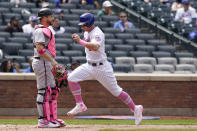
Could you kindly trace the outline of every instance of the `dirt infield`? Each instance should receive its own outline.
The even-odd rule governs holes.
[[[55,131],[53,130],[58,131],[97,131],[100,129],[138,129],[183,129],[187,130],[192,129],[197,129],[197,125],[142,125],[138,126],[132,125],[67,125],[66,127],[60,128],[55,128],[57,129],[52,128],[48,129],[44,128],[44,129],[37,128],[37,126],[35,125],[0,125],[0,131]],[[171,116],[160,116],[161,120],[182,120],[197,120],[197,117],[189,117]],[[32,116],[0,116],[0,119],[35,119],[38,117]],[[59,118],[63,118],[66,119],[63,116]],[[67,119],[70,117],[66,117]]]
[[[58,128],[54,129],[54,128],[47,129],[45,128],[41,129],[36,127],[36,125],[0,125],[0,130],[3,131],[55,131],[53,130],[58,131],[96,131],[100,129],[110,129],[108,128],[115,129],[187,129],[185,130],[193,129],[197,129],[197,126],[187,125],[188,126],[184,125],[142,125],[138,126],[132,125],[67,125],[66,127],[62,128]]]

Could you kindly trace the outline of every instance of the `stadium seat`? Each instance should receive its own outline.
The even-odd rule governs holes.
[[[83,55],[82,51],[76,50],[66,50],[68,51],[64,51],[62,52],[64,56],[74,57],[75,56],[83,56]]]
[[[85,51],[85,49],[82,45],[78,44],[70,44],[70,49],[72,50],[76,50]]]
[[[10,37],[10,33],[6,32],[0,32],[0,37],[2,37],[6,38]]]
[[[158,58],[158,64],[172,65],[174,66],[177,65],[177,59],[173,57],[161,57],[163,58]]]
[[[71,39],[72,33],[70,33],[67,32],[62,34],[57,33],[59,34],[55,34],[55,38],[57,39],[58,38],[67,38]]]
[[[72,61],[76,60],[80,62],[80,64],[86,63],[87,61],[85,56],[79,56],[75,57],[71,57],[71,61]]]
[[[134,37],[134,35],[130,33],[116,33],[115,36],[119,39],[133,39]]]
[[[114,64],[113,66],[114,72],[121,72],[126,73],[131,72],[131,66],[127,64]]]
[[[118,16],[115,16],[103,15],[102,18],[103,21],[108,21],[106,22],[113,21],[118,21],[119,17],[118,19]]]
[[[61,53],[61,51],[56,50],[56,56],[62,56]]]
[[[96,21],[94,22],[95,26],[97,26],[101,28],[104,28],[108,26],[108,23],[105,21]]]
[[[137,62],[137,64],[149,64],[153,66],[157,64],[155,63],[157,63],[155,58],[153,57],[138,57],[140,58],[136,58]]]
[[[60,43],[68,45],[74,42],[71,38],[56,38],[55,41],[56,43]]]
[[[68,50],[68,45],[66,44],[60,44],[56,43],[56,50],[61,51]]]
[[[149,45],[136,45],[137,52],[138,51],[147,51],[151,53],[153,51],[155,51],[155,46]]]
[[[25,43],[24,45],[24,49],[27,49],[34,50],[34,48],[33,43]]]
[[[79,32],[79,29],[76,27],[70,27],[66,26],[65,28],[66,32],[70,33],[74,33]]]
[[[131,33],[134,34],[141,33],[141,30],[137,28],[133,28],[135,29],[125,29],[126,34],[127,33]]]
[[[134,72],[137,73],[152,73],[153,71],[153,66],[149,64],[135,64],[134,67]]]
[[[9,40],[7,41],[11,42],[15,42],[23,44],[29,42],[30,42],[28,38],[22,37],[12,37],[7,39]]]
[[[176,66],[176,72],[174,73],[195,73],[196,71],[196,67],[194,65],[186,64],[179,64],[177,65]]]
[[[87,12],[87,10],[85,9],[78,9],[72,8],[74,9],[70,9],[70,11],[73,15],[74,14],[80,15]]]
[[[150,34],[146,33],[138,33],[140,34],[136,34],[136,37],[139,39],[146,40],[150,40],[155,39],[155,34],[152,34],[148,33]]]
[[[131,51],[129,52],[130,56],[137,58],[135,57],[150,57],[150,53],[146,51]]]
[[[103,28],[103,32],[106,33],[111,33],[115,34],[116,33],[120,33],[120,30],[119,29],[115,29],[111,27],[105,27],[107,28]]]
[[[19,32],[14,32],[13,35],[15,37],[20,37],[31,38],[31,35],[27,33]]]
[[[55,60],[59,63],[65,65],[63,64],[67,64],[71,62],[70,61],[69,57],[63,56],[56,56]]]
[[[108,45],[110,44],[106,45],[105,46],[105,52],[107,52],[112,50],[112,45]]]
[[[69,21],[70,20],[74,20],[78,21],[79,17],[79,15],[73,14],[65,14],[67,15],[63,15],[63,20]]]
[[[157,64],[159,65],[155,65],[155,70],[158,74],[159,72],[162,73],[174,73],[175,69],[173,65],[163,64]]]
[[[160,57],[171,57],[172,56],[170,52],[158,51],[153,51],[152,53],[153,57],[159,58]]]
[[[10,8],[14,7],[16,5],[14,3],[6,2],[1,2],[0,5],[0,7],[7,8],[9,9]]]
[[[193,57],[195,55],[193,53],[185,52],[175,52],[174,54],[176,55],[174,56],[178,58],[183,57]]]
[[[113,46],[114,50],[118,50],[116,51],[120,50],[118,51],[124,51],[129,52],[130,51],[134,51],[134,47],[131,45],[115,45]]]
[[[9,12],[10,12],[10,9],[8,8],[1,7],[0,9],[0,13]]]
[[[19,49],[23,49],[23,45],[19,43],[9,43],[5,42],[4,44],[3,42],[3,51],[9,55],[18,55],[18,51]]]
[[[174,53],[176,50],[177,49],[173,46],[169,45],[158,45],[157,47],[159,51],[164,51]]]
[[[127,53],[124,51],[109,51],[108,54],[108,56],[112,57],[116,57],[127,56]]]
[[[112,33],[105,33],[105,39],[114,39],[114,34]]]
[[[105,42],[105,44],[115,45],[119,45],[123,44],[123,40],[119,39],[106,39]]]
[[[25,50],[21,49],[23,50],[20,49],[19,51],[19,55],[22,56],[33,56],[34,51],[32,50]]]
[[[196,66],[197,68],[197,58],[191,58],[185,57],[187,58],[182,57],[180,58],[179,59],[179,63],[182,64],[191,64]]]
[[[166,40],[147,40],[147,44],[150,45],[166,45],[167,44]]]
[[[118,64],[123,64],[134,65],[135,63],[135,59],[132,57],[116,57],[115,59],[115,63]]]
[[[21,56],[13,55],[7,56],[6,54],[5,58],[12,60],[10,61],[16,60],[19,64],[22,63],[26,62],[26,60],[25,56]]]
[[[134,39],[126,39],[125,42],[126,44],[135,46],[136,45],[145,45],[145,41],[144,40]]]
[[[61,4],[59,5],[61,9],[76,9],[76,5],[74,4]]]

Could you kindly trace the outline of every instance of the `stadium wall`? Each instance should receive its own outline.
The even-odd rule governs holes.
[[[144,115],[168,115],[191,116],[197,116],[197,75],[183,74],[184,75],[176,74],[164,74],[160,75],[156,74],[116,74],[117,79],[119,84],[124,90],[130,94],[136,104],[142,104],[144,107]],[[37,115],[36,104],[36,93],[37,95],[36,83],[34,74],[19,74],[8,73],[4,74],[0,74],[0,115]],[[89,81],[81,82],[83,98],[89,110],[81,115],[99,115],[103,114],[118,115],[126,115],[131,114],[130,111],[125,104],[124,104],[118,99],[112,96],[109,92],[105,90],[103,86],[96,81],[93,80]],[[63,88],[59,96],[58,101],[59,115],[65,115],[67,111],[75,106],[74,99],[68,88]]]

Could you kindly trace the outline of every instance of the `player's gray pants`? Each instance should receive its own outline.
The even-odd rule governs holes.
[[[33,59],[32,65],[34,72],[36,76],[37,86],[38,91],[37,98],[37,109],[40,117],[44,117],[44,113],[43,108],[44,110],[43,106],[45,101],[45,95],[42,94],[45,94],[47,90],[42,90],[45,88],[49,86],[50,87],[55,87],[55,84],[54,77],[51,71],[52,69],[52,67],[51,63],[41,58],[40,60],[36,59]]]
[[[94,79],[99,81],[111,94],[115,96],[119,96],[122,90],[117,83],[117,81],[114,75],[112,66],[111,65],[108,61],[104,61],[103,64],[104,65],[94,66],[93,66],[87,63],[80,66],[73,71],[68,77],[68,81],[75,82],[79,82],[81,81]]]

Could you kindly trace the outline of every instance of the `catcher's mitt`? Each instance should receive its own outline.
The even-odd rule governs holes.
[[[68,75],[67,68],[60,66],[58,66],[55,71],[53,68],[52,72],[56,83],[56,85],[58,88],[64,87],[67,87],[68,83],[67,78]]]

